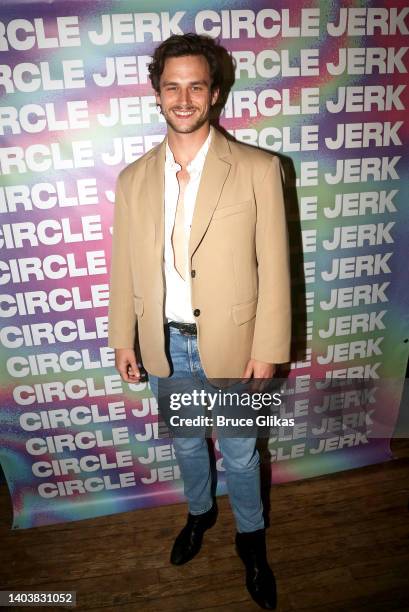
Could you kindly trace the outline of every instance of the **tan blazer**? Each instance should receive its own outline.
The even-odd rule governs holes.
[[[208,378],[240,378],[250,357],[270,363],[284,363],[290,360],[290,282],[288,242],[279,159],[261,150],[228,140],[215,129],[203,170],[194,212],[189,245],[192,306],[197,313],[198,345],[202,364]],[[165,141],[122,170],[118,178],[116,190],[111,268],[108,345],[113,348],[133,348],[138,339],[144,367],[148,372],[161,377],[169,376],[170,368],[164,346],[164,279],[163,262],[164,240],[164,186]]]

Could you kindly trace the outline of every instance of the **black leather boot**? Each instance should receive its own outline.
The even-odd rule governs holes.
[[[244,563],[246,568],[246,586],[253,600],[262,608],[271,610],[275,609],[277,604],[276,585],[274,575],[268,564],[266,553],[265,532],[264,528],[253,532],[236,533],[236,549],[238,554]]]
[[[217,516],[217,505],[214,503],[211,509],[203,514],[197,515],[188,514],[187,522],[185,526],[178,535],[174,543],[171,553],[170,562],[175,565],[181,565],[191,560],[199,551],[201,547],[204,532],[215,524]]]

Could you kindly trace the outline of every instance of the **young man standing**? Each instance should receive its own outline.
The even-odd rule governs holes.
[[[210,109],[218,100],[222,78],[217,45],[212,39],[192,34],[169,37],[156,49],[149,71],[157,102],[166,121],[168,130],[164,142],[121,171],[117,183],[114,222],[109,314],[109,346],[115,348],[116,366],[125,382],[138,382],[141,375],[134,348],[137,343],[153,389],[157,394],[158,384],[192,381],[193,386],[206,385],[213,379],[272,379],[277,364],[288,362],[290,357],[290,286],[288,244],[279,159],[259,150],[227,139],[209,124]],[[246,567],[246,585],[253,599],[263,608],[272,609],[276,606],[275,581],[266,558],[264,523],[260,490],[259,459],[255,438],[219,438],[229,497],[237,525],[236,548]],[[216,521],[217,509],[212,496],[209,456],[205,437],[174,437],[173,443],[189,507],[187,523],[176,539],[171,554],[171,562],[180,565],[192,559],[199,551],[204,533]]]

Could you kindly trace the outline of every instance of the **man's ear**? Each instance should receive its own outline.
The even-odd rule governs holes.
[[[217,101],[218,100],[220,91],[219,88],[216,88],[212,90],[211,97],[211,105],[213,106]]]
[[[156,104],[160,106],[161,105],[160,94],[159,92],[155,91],[155,96]]]

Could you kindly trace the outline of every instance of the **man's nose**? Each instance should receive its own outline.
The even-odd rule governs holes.
[[[181,88],[180,91],[179,100],[180,98],[180,103],[188,106],[191,102],[190,92],[188,88],[184,89],[185,88]]]

